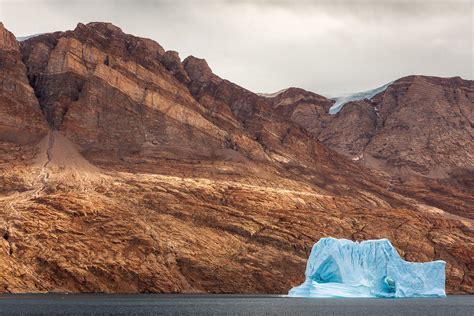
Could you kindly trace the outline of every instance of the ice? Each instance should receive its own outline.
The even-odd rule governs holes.
[[[431,262],[421,263],[408,262],[402,259],[388,239],[372,240],[363,241],[359,243],[344,239],[321,238],[313,247],[307,263],[305,274],[306,280],[299,286],[292,288],[287,295],[291,297],[445,297],[445,262],[440,260]]]
[[[336,101],[331,107],[329,110],[329,114],[335,114],[339,112],[345,104],[349,102],[368,99],[369,100],[371,99],[378,94],[386,90],[387,88],[392,82],[390,82],[378,88],[362,92],[355,93],[337,97],[330,98],[335,101]]]
[[[21,42],[29,39],[43,34],[44,33],[40,33],[38,34],[31,35],[27,36],[24,36],[16,37],[16,40],[19,42]]]

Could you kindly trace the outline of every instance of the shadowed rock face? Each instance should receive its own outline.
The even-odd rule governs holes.
[[[15,71],[27,94],[9,90],[6,79],[0,83],[0,96],[9,98],[0,108],[6,119],[0,122],[0,130],[12,129],[9,135],[35,135],[37,142],[26,144],[15,138],[2,137],[0,145],[0,266],[0,290],[7,292],[29,292],[44,291],[282,293],[304,280],[304,266],[312,244],[323,236],[354,239],[389,238],[405,259],[412,261],[446,260],[447,264],[447,288],[450,293],[474,292],[472,261],[474,245],[472,220],[468,219],[473,201],[468,193],[434,179],[412,178],[408,184],[394,181],[391,176],[356,163],[320,143],[316,136],[336,119],[325,115],[333,102],[319,95],[293,88],[274,98],[260,96],[215,75],[205,60],[190,56],[182,62],[176,52],[166,51],[156,42],[123,33],[118,27],[105,23],[78,24],[75,30],[41,35],[21,43],[21,56],[16,41],[3,35],[0,63]],[[311,114],[319,118],[316,123],[309,118]],[[19,109],[12,113],[10,103]]]
[[[47,131],[47,125],[39,109],[38,102],[28,81],[26,68],[21,59],[20,49],[14,35],[4,28],[3,24],[0,23],[0,118],[0,140],[5,141],[11,141],[19,143],[27,143],[37,141],[46,135]]]

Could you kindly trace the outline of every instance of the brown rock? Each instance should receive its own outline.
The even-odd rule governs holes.
[[[19,46],[17,41],[14,35],[6,29],[5,28],[2,22],[0,22],[0,49],[5,50],[12,50],[17,51],[19,50]]]
[[[0,141],[8,141],[16,143],[27,143],[37,141],[46,135],[47,129],[47,125],[40,111],[40,107],[26,76],[26,67],[22,62],[18,44],[14,35],[4,28],[3,24],[0,22],[0,125]]]
[[[371,100],[348,102],[337,115],[329,115],[327,110],[332,102],[323,97],[315,98],[307,98],[311,93],[301,90],[289,90],[271,99],[275,107],[280,108],[284,105],[284,114],[295,122],[310,131],[331,148],[371,167],[382,168],[391,172],[410,171],[432,178],[445,178],[458,169],[472,169],[474,165],[474,133],[472,128],[474,119],[474,97],[473,82],[459,78],[443,78],[419,76],[410,76],[394,81],[385,91],[380,93]],[[291,97],[286,96],[291,93]]]
[[[328,109],[332,104],[331,100],[300,89],[289,89],[270,98],[274,108],[297,124],[308,130],[326,145],[351,159],[368,167],[384,171],[391,178],[390,190],[394,190],[415,198],[434,207],[441,208],[452,213],[473,218],[473,201],[469,196],[473,194],[472,185],[474,178],[474,133],[472,128],[474,96],[471,81],[455,78],[442,78],[418,76],[411,76],[394,81],[387,89],[370,100],[364,100],[346,103],[337,115],[328,115]]]
[[[178,52],[174,51],[166,51],[166,52],[163,56],[161,61],[170,72],[173,76],[174,76],[180,81],[185,84],[187,84],[191,81],[182,63],[181,62]]]

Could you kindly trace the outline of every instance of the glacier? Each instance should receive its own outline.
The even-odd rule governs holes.
[[[304,283],[289,290],[288,297],[313,297],[380,298],[431,297],[445,297],[445,262],[440,260],[422,263],[408,262],[402,259],[396,250],[388,239],[370,240],[359,242],[354,242],[350,240],[331,238],[321,238],[313,247],[308,260],[305,274],[306,278]]]
[[[359,92],[338,97],[332,97],[330,98],[336,102],[331,106],[328,113],[333,115],[339,112],[345,104],[354,101],[364,100],[366,99],[370,100],[371,99],[378,94],[385,91],[393,82],[390,82],[382,86],[371,90]]]
[[[37,33],[39,34],[35,34],[26,36],[22,36],[16,37],[16,40],[19,42],[25,41],[31,38],[42,35],[43,34],[45,33]]]

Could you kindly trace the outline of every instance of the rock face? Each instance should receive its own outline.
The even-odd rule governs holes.
[[[42,291],[283,293],[302,281],[305,262],[313,242],[327,235],[355,240],[361,239],[389,238],[405,259],[412,261],[446,260],[447,264],[447,290],[451,293],[474,292],[473,266],[474,227],[469,217],[473,196],[447,184],[416,178],[404,183],[394,182],[391,176],[355,163],[317,141],[316,132],[332,121],[326,114],[333,101],[299,89],[290,89],[275,98],[260,96],[215,75],[205,60],[190,56],[182,62],[176,52],[166,51],[156,42],[123,33],[118,27],[107,23],[80,24],[72,31],[45,34],[31,38],[18,45],[9,34],[7,54],[2,55],[0,64],[18,77],[16,85],[29,93],[8,89],[10,77],[2,70],[1,96],[10,98],[0,105],[5,114],[0,122],[1,135],[0,144],[0,270],[0,290],[7,292],[31,292]],[[320,119],[314,123],[307,115],[317,115]]]
[[[292,88],[269,98],[274,108],[298,125],[302,126],[330,148],[348,157],[353,161],[373,169],[384,171],[390,179],[389,189],[411,196],[433,206],[458,215],[474,218],[473,206],[474,168],[474,132],[473,128],[474,112],[474,93],[473,82],[459,78],[442,78],[419,76],[409,76],[393,82],[369,100],[347,102],[336,115],[329,114],[329,109],[335,102],[315,94],[301,89]]]
[[[38,102],[28,81],[26,67],[22,62],[19,45],[14,35],[4,28],[3,24],[0,21],[0,118],[0,140],[18,143],[27,143],[37,141],[46,135],[47,131],[47,125],[39,109]]]
[[[369,166],[383,169],[398,174],[413,172],[432,178],[447,178],[462,171],[473,172],[474,160],[474,87],[473,82],[459,78],[442,78],[419,76],[410,76],[394,81],[384,90],[370,99],[346,103],[336,115],[330,115],[328,109],[334,102],[303,90],[290,89],[271,99],[275,108],[285,108],[286,114],[292,121],[302,126],[317,136],[319,140],[337,151]]]
[[[305,274],[306,278],[304,283],[290,290],[288,296],[297,297],[390,297],[394,298],[417,297],[445,297],[445,262],[440,260],[431,262],[417,263],[407,262],[401,258],[389,240],[385,239],[363,241],[359,243],[344,239],[322,238],[313,247],[307,265]]]

